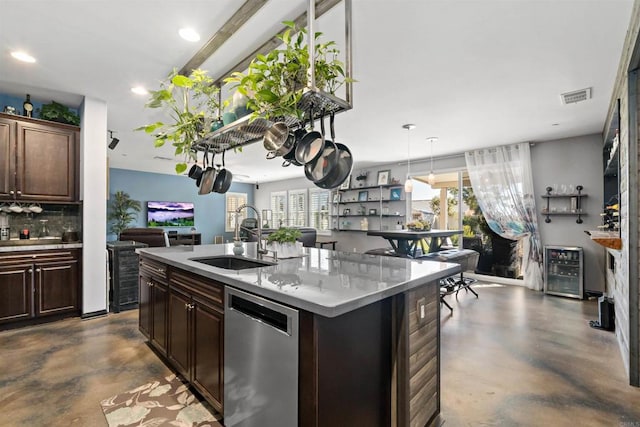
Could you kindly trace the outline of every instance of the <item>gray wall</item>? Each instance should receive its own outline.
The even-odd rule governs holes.
[[[605,280],[604,270],[605,248],[592,242],[584,230],[595,230],[602,222],[600,215],[602,211],[603,186],[602,169],[602,135],[590,135],[585,136],[539,143],[531,148],[532,165],[536,202],[538,213],[546,205],[546,201],[540,197],[545,193],[545,188],[553,184],[565,184],[582,185],[588,197],[583,200],[583,208],[587,215],[583,217],[584,224],[577,224],[575,216],[551,216],[551,223],[544,223],[545,215],[538,214],[538,223],[543,245],[574,246],[582,247],[584,252],[584,281],[585,289],[603,292]],[[551,202],[560,205],[566,201],[556,199]]]
[[[583,208],[587,214],[583,217],[584,223],[578,225],[574,216],[552,216],[552,223],[544,223],[544,215],[538,215],[538,223],[543,245],[574,246],[582,247],[584,252],[585,270],[584,278],[586,290],[604,291],[604,250],[601,246],[594,244],[584,230],[594,229],[601,224],[600,216],[603,190],[602,177],[602,140],[600,135],[589,135],[580,137],[538,143],[531,147],[532,165],[536,202],[539,212],[546,205],[545,200],[541,198],[549,184],[565,184],[582,185],[588,197],[583,200]],[[378,237],[371,237],[362,232],[354,231],[332,232],[331,238],[338,240],[337,250],[362,252],[370,249],[388,246],[386,241]],[[277,191],[310,188],[314,185],[304,178],[300,178],[261,184],[255,192],[255,200],[259,209],[268,209],[270,204],[270,192]],[[378,170],[391,169],[391,175],[403,182],[406,175],[406,164],[395,163],[365,168],[354,167],[353,176],[362,170],[370,170],[367,185],[373,185]],[[462,169],[466,167],[463,155],[434,159],[434,172],[442,172]],[[412,162],[412,175],[425,175],[429,173],[430,164],[427,160]]]

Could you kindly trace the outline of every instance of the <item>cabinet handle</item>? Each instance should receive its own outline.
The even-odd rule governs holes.
[[[146,282],[149,287],[153,287],[154,286],[153,282],[148,281]]]
[[[156,270],[160,273],[165,273],[165,270],[160,268],[159,268]]]
[[[190,308],[188,303],[185,303],[185,309],[187,310],[191,309]]]
[[[12,190],[10,190],[9,193],[10,195],[14,195],[16,193]]]
[[[38,272],[41,272],[41,270],[42,269],[38,268],[37,267],[36,272],[40,273]]]
[[[28,272],[29,273],[33,273],[33,269],[29,269]]]
[[[22,193],[19,189],[17,192],[17,195],[22,195]]]

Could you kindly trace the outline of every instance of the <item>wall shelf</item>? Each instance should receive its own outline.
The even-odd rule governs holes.
[[[577,193],[559,194],[552,194],[552,187],[546,187],[546,194],[542,195],[541,197],[546,200],[546,208],[543,208],[542,215],[546,216],[545,223],[550,223],[551,220],[550,216],[569,216],[567,215],[577,216],[576,223],[580,224],[583,223],[582,216],[588,215],[582,209],[582,199],[588,197],[588,194],[582,193],[583,187],[582,185],[576,186]],[[550,207],[550,199],[575,199],[575,206],[571,206],[571,209],[564,207],[565,211],[553,211]]]
[[[390,224],[384,221],[390,218],[394,218],[403,222],[405,217],[406,199],[402,197],[402,186],[397,184],[388,184],[384,185],[367,186],[344,189],[338,189],[334,190],[332,198],[334,212],[332,216],[333,220],[333,231],[357,231],[380,230],[386,227],[395,226],[398,224]],[[354,230],[349,227],[356,225],[346,221],[341,221],[342,218],[367,218],[369,222],[367,226],[368,230]],[[358,192],[372,190],[371,193],[375,193],[376,188],[379,191],[374,195],[375,199],[369,199],[369,194],[367,194],[367,200],[342,200],[346,193],[352,192],[354,197],[359,196]],[[365,212],[367,212],[375,206],[376,214],[359,213],[357,209],[340,208],[348,205],[361,205],[366,206]],[[395,194],[401,198],[392,200],[386,197],[391,197],[391,193],[393,188],[399,188],[401,192]],[[375,225],[371,223],[370,219],[377,219]],[[397,204],[392,208],[388,207],[393,204]],[[352,209],[357,211],[352,213]],[[348,211],[345,215],[345,210]]]

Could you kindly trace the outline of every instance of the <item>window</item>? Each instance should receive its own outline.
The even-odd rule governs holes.
[[[288,192],[288,220],[286,225],[291,226],[300,226],[304,227],[307,223],[306,219],[307,215],[307,189],[303,190],[294,190]]]
[[[272,224],[269,224],[274,228],[278,228],[281,226],[286,224],[286,199],[287,195],[285,190],[281,192],[271,192],[271,198]]]
[[[309,189],[309,202],[310,226],[316,229],[318,234],[330,234],[330,218],[329,209],[330,191],[319,189]]]
[[[240,215],[236,215],[235,211],[240,206],[247,203],[247,193],[230,193],[228,192],[225,194],[226,198],[226,207],[225,230],[227,232],[231,232],[235,231],[236,218],[237,216],[237,220],[241,222],[246,216],[246,212],[244,209]]]

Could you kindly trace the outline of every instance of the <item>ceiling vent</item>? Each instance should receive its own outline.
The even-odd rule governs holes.
[[[592,88],[587,88],[579,90],[565,93],[561,94],[561,99],[563,104],[568,104],[575,103],[591,99]]]

